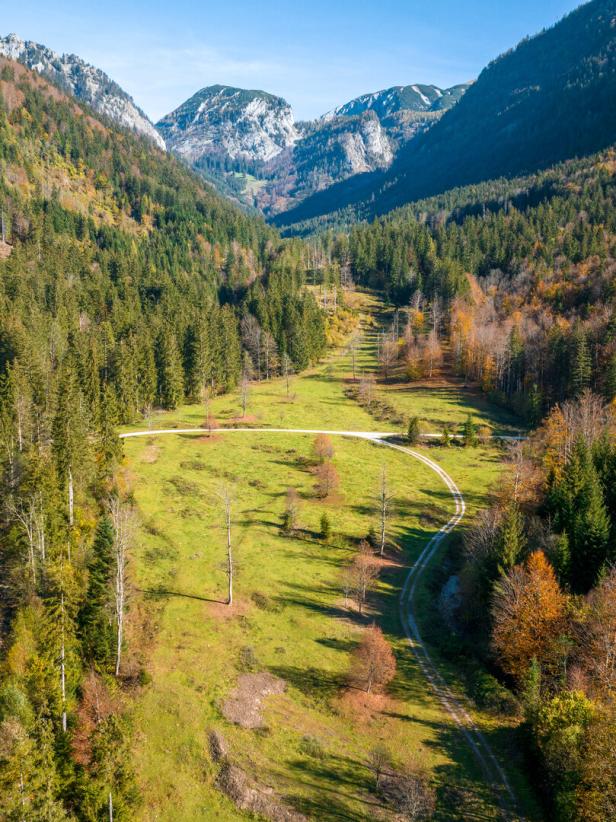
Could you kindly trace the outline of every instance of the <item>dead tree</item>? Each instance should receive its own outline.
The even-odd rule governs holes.
[[[66,696],[66,682],[65,659],[65,616],[64,593],[61,593],[61,609],[60,613],[61,619],[61,638],[60,661],[61,694],[62,708],[62,729],[65,734],[67,730],[67,719]]]
[[[132,537],[133,522],[132,511],[121,503],[117,497],[112,497],[110,504],[110,513],[114,535],[114,541],[113,548],[115,564],[115,584],[114,588],[116,627],[116,653],[115,676],[118,677],[120,672],[124,631],[124,623],[126,604],[126,581],[128,548]]]
[[[378,500],[380,521],[380,556],[383,556],[386,542],[387,526],[389,521],[389,517],[392,499],[392,496],[389,491],[388,484],[387,472],[384,466],[381,471],[381,477]]]
[[[293,372],[292,362],[290,358],[286,352],[283,354],[282,363],[283,375],[285,379],[286,387],[286,395],[288,400],[290,393],[290,378]]]
[[[227,561],[228,583],[228,597],[227,602],[228,606],[232,606],[233,602],[233,589],[234,569],[232,547],[232,533],[231,529],[232,521],[232,506],[233,502],[231,492],[227,486],[221,490],[219,495],[222,503],[227,540]]]

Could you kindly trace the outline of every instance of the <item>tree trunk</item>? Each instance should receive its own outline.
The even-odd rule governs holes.
[[[73,479],[71,470],[69,468],[68,479],[68,502],[69,522],[69,526],[72,527],[74,523],[74,496]]]
[[[228,605],[232,607],[233,601],[233,561],[231,535],[231,509],[230,500],[228,500],[226,507],[227,548],[228,580]]]

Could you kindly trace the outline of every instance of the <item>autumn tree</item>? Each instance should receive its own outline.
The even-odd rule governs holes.
[[[320,434],[316,436],[313,445],[313,452],[318,461],[321,463],[331,460],[334,456],[334,448],[332,440],[328,435]]]
[[[380,628],[376,626],[371,626],[366,629],[359,645],[353,655],[351,678],[353,684],[369,693],[375,690],[381,690],[395,677],[396,667],[395,658],[391,649]]]
[[[298,492],[295,488],[288,488],[286,495],[285,507],[282,518],[282,529],[287,534],[291,534],[298,528],[298,522],[300,503]]]
[[[517,565],[495,585],[492,600],[492,646],[504,671],[521,683],[533,657],[541,661],[549,657],[552,644],[562,630],[566,601],[559,587],[552,568],[541,551],[534,551],[523,566]]]
[[[366,541],[362,541],[359,551],[352,563],[347,570],[344,581],[347,589],[352,595],[355,600],[359,613],[363,615],[363,610],[369,593],[372,589],[379,574],[379,569],[370,545]]]
[[[317,496],[321,499],[325,499],[335,492],[338,487],[340,482],[338,474],[334,465],[330,462],[324,462],[317,466],[316,473],[316,490]]]

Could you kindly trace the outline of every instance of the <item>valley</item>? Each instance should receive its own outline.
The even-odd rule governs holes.
[[[542,4],[389,4],[273,3],[92,5],[35,0],[3,9],[8,34],[0,37],[0,822],[198,822],[202,820],[444,822],[608,822],[616,813],[616,0],[559,1],[560,21]]]
[[[397,765],[424,763],[440,785],[436,819],[467,818],[472,809],[497,819],[499,803],[509,801],[501,784],[494,793],[483,782],[483,772],[466,741],[434,694],[408,647],[396,608],[408,570],[432,536],[449,518],[454,505],[447,489],[428,467],[371,443],[334,436],[335,461],[340,487],[328,500],[314,499],[313,435],[263,433],[263,427],[340,428],[340,422],[359,430],[376,430],[374,420],[345,396],[345,386],[352,379],[350,356],[342,350],[317,369],[292,379],[290,399],[283,380],[252,387],[247,418],[237,419],[238,397],[231,396],[212,403],[210,411],[218,426],[254,426],[256,433],[203,430],[203,408],[193,406],[150,419],[152,434],[124,440],[127,479],[143,522],[134,572],[143,608],[156,625],[149,674],[153,679],[136,706],[138,771],[144,775],[145,818],[191,819],[205,812],[236,818],[215,785],[221,767],[208,757],[208,734],[214,730],[225,739],[230,759],[277,799],[313,819],[360,819],[388,813],[372,789],[366,752],[380,743],[404,754]],[[379,473],[384,464],[395,496],[390,541],[378,585],[363,617],[345,598],[341,577],[360,540],[375,523]],[[396,652],[399,671],[386,696],[361,694],[345,685],[353,650],[361,629],[375,620],[383,627]],[[482,503],[501,469],[497,448],[491,446],[474,449],[422,449],[455,476],[468,500],[469,516]],[[224,703],[242,675],[266,671],[285,681],[285,693],[263,700],[263,727],[249,730],[224,721]],[[513,729],[474,709],[473,714],[522,797],[525,818],[535,818],[529,793],[511,758],[515,746]],[[225,605],[224,529],[218,494],[223,483],[231,487],[234,506],[233,528],[238,567],[234,605]],[[478,411],[463,393],[438,401],[427,388],[400,399],[419,411],[436,406],[435,425],[444,419],[462,421],[467,410]],[[298,533],[288,536],[280,529],[287,488],[297,488],[300,500]],[[356,359],[362,369],[374,367],[374,335],[366,334]],[[439,660],[439,666],[464,703],[463,686],[449,666]],[[326,544],[318,537],[323,511],[331,518],[333,536]],[[413,597],[423,605],[430,589],[430,568]],[[488,407],[479,412],[486,423],[498,421]],[[195,430],[195,435],[171,433],[177,428]],[[160,428],[171,431],[167,438],[155,435]],[[417,608],[419,625],[429,618]],[[172,817],[161,809],[173,807]]]

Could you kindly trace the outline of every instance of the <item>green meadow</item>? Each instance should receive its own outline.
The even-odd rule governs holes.
[[[215,786],[219,767],[209,753],[208,732],[218,730],[228,745],[230,759],[287,805],[316,820],[393,819],[376,797],[367,761],[371,748],[384,743],[400,766],[421,762],[430,769],[438,793],[437,819],[500,818],[496,802],[463,738],[431,692],[403,636],[398,613],[398,597],[408,569],[432,534],[451,517],[454,501],[434,473],[410,457],[368,442],[335,436],[333,461],[340,479],[339,489],[326,501],[316,499],[312,435],[206,432],[193,435],[148,436],[125,441],[125,478],[139,511],[140,525],[131,571],[134,588],[133,619],[148,626],[142,648],[150,681],[140,689],[133,713],[135,732],[134,760],[145,799],[142,820],[248,819]],[[377,421],[348,396],[352,357],[345,346],[307,374],[252,385],[245,419],[240,419],[240,398],[233,394],[212,400],[208,414],[220,425],[395,431],[391,423]],[[378,389],[403,417],[416,413],[430,425],[461,424],[470,411],[478,422],[506,432],[516,423],[461,388],[435,390],[392,384]],[[341,576],[371,525],[377,526],[376,499],[383,466],[394,498],[387,557],[364,616],[345,600]],[[466,497],[470,517],[484,503],[502,468],[502,454],[494,445],[470,449],[431,446],[425,450],[450,473]],[[382,627],[396,652],[397,675],[384,694],[368,695],[347,686],[351,655],[364,627],[375,622]],[[262,705],[263,726],[246,729],[225,720],[221,709],[242,673],[268,671],[286,682],[286,693],[266,697]],[[473,710],[475,717],[492,742],[518,791],[525,815],[535,816],[528,790],[515,765],[513,729]],[[232,532],[236,573],[233,607],[226,606],[226,535],[220,491],[225,486],[232,495]],[[197,428],[205,424],[205,407],[195,405],[152,416],[150,428]],[[374,369],[375,332],[366,315],[357,336],[356,369]],[[299,529],[291,537],[282,533],[281,520],[288,488],[296,489],[300,497]],[[417,610],[431,616],[429,580],[422,581],[417,594]],[[332,537],[326,545],[320,538],[320,522],[324,511],[331,521]],[[463,687],[447,663],[440,661],[444,673],[459,692]]]

